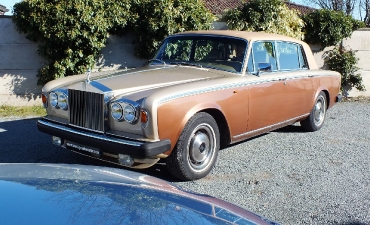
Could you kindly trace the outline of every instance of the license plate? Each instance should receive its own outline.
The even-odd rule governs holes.
[[[66,141],[66,147],[71,150],[82,151],[80,152],[90,153],[94,156],[96,157],[100,157],[101,155],[101,150],[97,148],[92,147],[83,145],[68,141]]]

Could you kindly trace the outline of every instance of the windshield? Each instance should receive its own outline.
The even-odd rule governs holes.
[[[228,37],[202,36],[199,35],[195,36],[183,35],[185,36],[176,36],[165,39],[155,56],[150,62],[151,65],[158,64],[170,64],[194,66],[217,69],[237,73],[241,73],[247,45],[247,42],[244,40]]]

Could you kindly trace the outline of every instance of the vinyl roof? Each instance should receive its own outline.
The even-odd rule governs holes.
[[[298,43],[302,43],[303,42],[299,40],[294,38],[281,35],[262,32],[250,32],[244,31],[224,30],[207,30],[205,31],[189,31],[181,33],[175,34],[173,35],[184,35],[188,34],[205,35],[217,35],[235,37],[244,39],[249,41],[262,40],[278,40],[289,41]]]

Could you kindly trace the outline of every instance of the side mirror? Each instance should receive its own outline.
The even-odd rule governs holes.
[[[271,72],[271,63],[267,63],[263,62],[265,63],[258,63],[258,67],[257,76],[259,76],[260,72]]]

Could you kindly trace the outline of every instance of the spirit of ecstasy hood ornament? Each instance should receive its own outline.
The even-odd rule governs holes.
[[[86,73],[87,75],[86,82],[89,83],[91,82],[90,78],[91,74],[91,69],[88,69]]]

